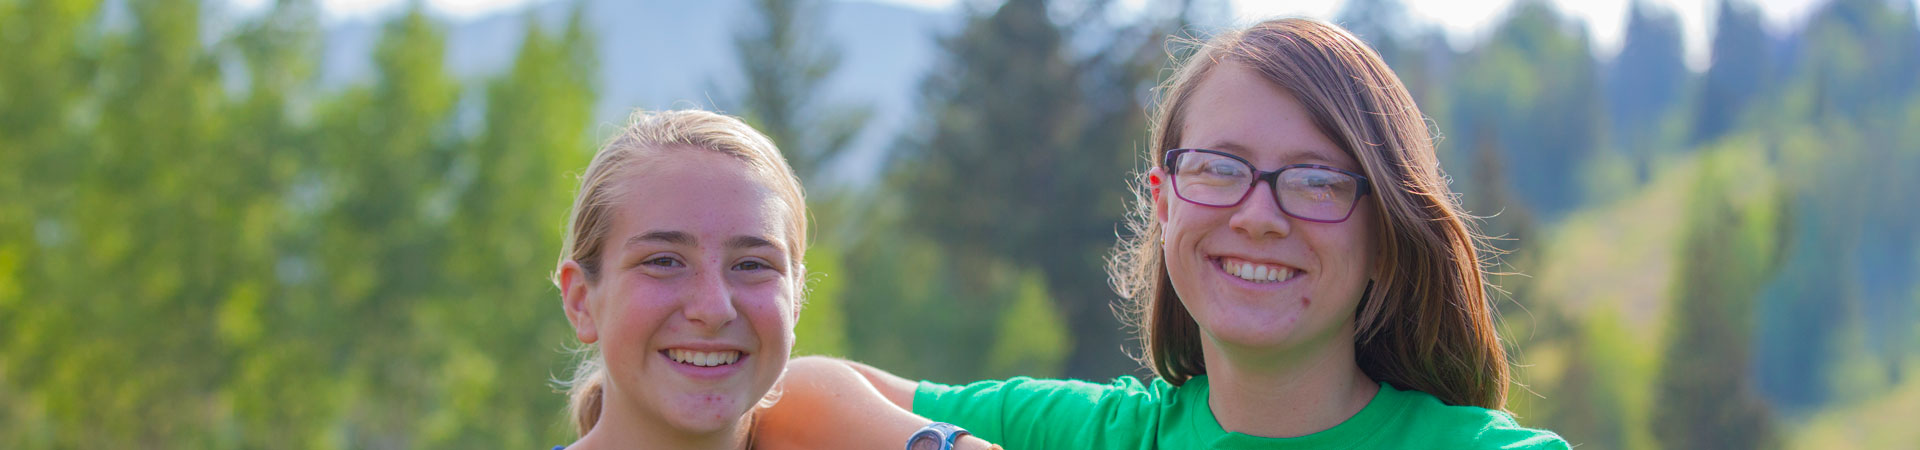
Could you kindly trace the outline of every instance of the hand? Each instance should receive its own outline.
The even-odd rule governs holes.
[[[972,435],[968,435],[961,438],[955,442],[954,450],[1004,450],[1000,446],[988,442]]]

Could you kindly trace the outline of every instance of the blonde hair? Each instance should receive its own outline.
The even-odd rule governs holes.
[[[1288,18],[1267,21],[1215,37],[1203,43],[1161,88],[1152,126],[1147,160],[1158,167],[1166,151],[1179,147],[1188,100],[1210,71],[1225,61],[1243,65],[1298,98],[1320,131],[1358,161],[1375,194],[1363,204],[1383,218],[1371,233],[1379,246],[1371,284],[1356,315],[1356,361],[1368,376],[1401,389],[1420,390],[1450,404],[1502,409],[1510,368],[1496,332],[1477,247],[1485,238],[1473,229],[1442,173],[1426,123],[1405,86],[1375,52],[1350,33],[1334,25],[1310,19]],[[1154,219],[1152,194],[1142,188],[1130,217],[1131,238],[1124,238],[1110,261],[1109,272],[1119,294],[1127,300],[1121,312],[1144,348],[1139,358],[1159,376],[1176,386],[1208,371],[1200,349],[1200,329],[1171,285],[1160,243],[1163,231]]]
[[[646,161],[677,149],[689,147],[722,153],[745,162],[754,175],[766,180],[790,207],[789,254],[794,269],[792,280],[805,280],[805,269],[802,262],[807,246],[807,209],[800,181],[772,141],[766,136],[737,118],[701,110],[679,110],[652,112],[641,110],[631,116],[627,125],[601,147],[586,170],[572,207],[559,264],[574,260],[581,268],[588,283],[596,282],[601,266],[602,250],[611,230],[614,208],[627,193],[616,188],[622,178],[641,175],[628,172]],[[584,436],[599,419],[607,375],[603,359],[594,346],[588,345],[571,379],[562,383],[569,388],[569,413],[579,434]],[[552,276],[555,285],[561,284],[557,270]]]

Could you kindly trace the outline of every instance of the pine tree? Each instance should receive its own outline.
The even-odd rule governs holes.
[[[734,48],[745,79],[745,94],[736,108],[757,129],[769,135],[785,154],[790,164],[813,191],[824,187],[827,165],[851,145],[871,115],[869,107],[827,103],[825,83],[838,67],[842,55],[825,34],[825,24],[821,14],[830,5],[816,0],[752,0],[751,21],[741,26],[734,36]]]
[[[437,341],[431,330],[444,330],[428,307],[449,281],[440,271],[451,243],[447,228],[454,206],[445,191],[455,151],[464,144],[452,125],[460,86],[444,68],[445,32],[416,2],[409,10],[385,22],[374,55],[375,74],[371,84],[349,88],[317,106],[314,149],[308,162],[305,205],[295,205],[296,239],[287,247],[286,258],[309,275],[293,285],[286,307],[303,318],[294,334],[314,342],[334,381],[313,389],[334,390],[337,399],[325,406],[343,418],[333,426],[350,447],[411,447],[425,411],[436,401],[437,360],[428,358]]]
[[[960,281],[962,307],[995,311],[1005,305],[1000,299],[984,299],[966,287],[986,285],[986,269],[1004,261],[1041,271],[1075,341],[1065,367],[1069,377],[1109,377],[1135,368],[1120,351],[1123,337],[1109,306],[1113,297],[1101,268],[1128,199],[1126,174],[1133,170],[1146,127],[1141,100],[1163,63],[1160,35],[1117,33],[1111,45],[1083,56],[1068,45],[1070,26],[1052,22],[1047,2],[1039,0],[1011,0],[991,12],[972,15],[958,34],[941,40],[946,58],[922,85],[928,114],[924,126],[903,142],[888,183],[905,197],[907,227],[937,242],[951,256]]]
[[[1644,181],[1651,176],[1651,166],[1656,147],[1665,144],[1662,140],[1663,124],[1678,116],[1674,113],[1681,105],[1681,95],[1691,76],[1683,60],[1682,35],[1678,19],[1668,10],[1642,2],[1633,2],[1621,51],[1608,66],[1605,80],[1609,133],[1614,145],[1634,160],[1637,180]]]
[[[1585,194],[1579,181],[1583,165],[1597,156],[1603,133],[1598,73],[1585,28],[1567,21],[1546,1],[1526,0],[1515,2],[1506,20],[1495,27],[1490,43],[1467,54],[1452,90],[1449,139],[1467,146],[1482,141],[1475,133],[1493,132],[1504,153],[1502,158],[1514,194],[1544,220],[1551,220],[1583,203]],[[1463,179],[1475,180],[1476,173],[1454,173]],[[1449,170],[1468,168],[1463,164],[1455,164]],[[1469,157],[1471,152],[1450,152]],[[1452,161],[1470,161],[1456,157]]]
[[[1760,399],[1750,376],[1754,314],[1761,281],[1771,277],[1776,268],[1782,232],[1779,200],[1768,185],[1754,188],[1752,174],[1757,164],[1737,164],[1752,160],[1751,155],[1725,151],[1704,157],[1691,199],[1675,286],[1667,334],[1652,423],[1653,434],[1661,442],[1676,448],[1703,449],[1748,449],[1777,447],[1776,429],[1768,406]]]
[[[531,12],[511,68],[485,86],[485,116],[471,143],[460,147],[445,170],[446,184],[438,188],[452,206],[445,227],[452,243],[434,276],[444,279],[418,310],[434,320],[423,323],[424,357],[439,365],[432,373],[433,402],[418,429],[417,446],[449,448],[505,447],[536,448],[571,435],[555,420],[566,398],[553,393],[547,380],[571,370],[561,349],[574,337],[558,312],[558,296],[545,275],[552,272],[576,178],[567,175],[585,168],[595,148],[589,128],[596,99],[594,38],[586,24],[584,4],[575,4],[562,29],[551,33]]]
[[[1752,5],[1731,0],[1720,0],[1716,18],[1710,65],[1704,77],[1690,144],[1697,145],[1711,141],[1727,134],[1735,128],[1740,115],[1768,84],[1771,63],[1768,46],[1773,41],[1762,26],[1760,12]]]

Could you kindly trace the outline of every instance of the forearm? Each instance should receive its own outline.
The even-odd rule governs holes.
[[[806,449],[821,448],[890,449],[903,447],[908,437],[931,421],[912,413],[904,407],[911,405],[912,391],[911,382],[876,369],[848,361],[819,357],[804,357],[791,360],[781,383],[781,397],[772,407],[761,411],[756,426],[756,449]],[[955,444],[957,449],[980,449],[997,448],[978,438],[968,437]]]

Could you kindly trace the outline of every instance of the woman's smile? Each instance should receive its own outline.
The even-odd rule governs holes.
[[[1162,172],[1172,184],[1160,194],[1168,277],[1197,324],[1210,337],[1239,348],[1302,351],[1301,345],[1324,345],[1326,335],[1349,328],[1372,267],[1373,243],[1368,233],[1375,220],[1369,207],[1356,207],[1343,221],[1321,222],[1295,218],[1285,211],[1272,180],[1252,180],[1242,201],[1229,206],[1196,203],[1172,191],[1183,181]],[[1309,113],[1291,93],[1262,79],[1260,74],[1238,63],[1223,63],[1194,88],[1192,110],[1183,127],[1182,148],[1198,148],[1243,159],[1249,171],[1269,171],[1295,164],[1317,164],[1350,171],[1359,164],[1340,146],[1319,131]]]
[[[1215,256],[1210,258],[1211,265],[1215,266],[1223,274],[1235,279],[1251,283],[1263,288],[1272,288],[1286,285],[1304,275],[1305,272],[1296,268],[1278,263],[1255,261],[1239,257],[1229,256]]]

